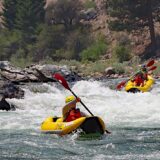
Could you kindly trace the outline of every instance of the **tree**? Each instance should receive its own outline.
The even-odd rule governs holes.
[[[10,30],[14,29],[15,25],[16,9],[17,0],[4,0],[3,5],[2,14],[1,12],[1,16],[3,23],[2,21],[3,26],[9,29]]]
[[[52,23],[57,24],[63,24],[65,26],[66,30],[70,29],[73,25],[79,23],[79,19],[80,11],[82,6],[79,0],[58,0],[58,1],[47,8],[46,7],[46,11],[50,17],[48,21],[52,24]]]
[[[44,21],[44,16],[45,12],[44,10],[45,0],[17,0],[17,6],[16,17],[16,21],[15,28],[29,34],[30,33],[34,33],[37,26]]]
[[[148,26],[150,34],[151,41],[152,51],[155,51],[157,47],[156,42],[155,32],[154,27],[154,21],[156,21],[160,12],[158,10],[160,6],[160,1],[158,0],[108,0],[107,3],[107,8],[110,15],[110,16],[114,18],[109,22],[111,28],[121,30],[126,29],[128,30],[144,28],[146,26]]]

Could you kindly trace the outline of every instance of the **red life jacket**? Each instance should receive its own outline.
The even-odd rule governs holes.
[[[144,86],[144,81],[147,80],[147,76],[149,76],[147,74],[143,74],[143,75],[140,74],[138,75],[134,78],[135,85],[138,86],[142,86],[140,85]]]
[[[79,118],[82,117],[81,113],[79,109],[73,109],[70,111],[69,112],[65,120],[67,122],[69,122]]]
[[[143,84],[143,78],[142,80],[141,76],[137,76],[134,78],[134,82],[136,86],[141,86],[139,85]]]

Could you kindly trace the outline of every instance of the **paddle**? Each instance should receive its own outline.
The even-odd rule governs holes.
[[[71,90],[67,82],[61,74],[57,73],[56,72],[53,76],[53,78],[54,78],[67,89],[77,98],[78,98],[76,94]],[[94,116],[93,114],[81,100],[80,101],[80,102],[91,115]],[[111,132],[107,130],[106,131],[105,129],[106,133],[110,134]]]
[[[149,67],[148,71],[152,71],[156,69],[157,67],[158,66],[154,66],[150,68]]]
[[[63,76],[58,73],[55,73],[53,76],[53,78],[57,79],[59,82],[60,83],[67,89],[77,98],[78,98],[76,94],[71,90],[67,82],[64,78]],[[80,102],[91,115],[94,116],[92,113],[82,101],[80,99]]]
[[[150,60],[147,64],[146,66],[148,67],[152,66],[155,62],[154,60]]]
[[[116,88],[118,89],[116,90],[120,90],[123,86],[124,87],[127,82],[136,75],[139,71],[137,72],[128,79],[124,81],[122,81],[122,82],[118,84]],[[152,66],[155,62],[154,60],[150,60],[147,64],[146,67],[148,67]],[[148,71],[154,70],[158,67],[154,66],[152,67],[154,68],[149,68]]]

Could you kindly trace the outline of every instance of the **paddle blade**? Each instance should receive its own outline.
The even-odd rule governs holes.
[[[127,81],[122,81],[122,82],[118,84],[116,88],[118,89],[116,90],[120,90],[123,86],[124,87]]]
[[[66,89],[70,90],[70,89],[67,82],[61,74],[57,73],[56,72],[53,76],[53,78],[55,78],[58,82],[59,80],[59,84],[60,82]]]
[[[152,66],[155,62],[154,60],[150,60],[147,64],[146,66],[148,67]]]
[[[151,71],[156,69],[157,67],[158,66],[154,66],[152,67],[147,71]]]

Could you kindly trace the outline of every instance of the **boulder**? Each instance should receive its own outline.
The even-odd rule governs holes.
[[[10,82],[0,82],[0,95],[1,93],[2,97],[9,98],[19,98],[17,99],[22,98],[24,97],[24,92],[21,88]]]
[[[81,78],[76,72],[72,71],[69,67],[65,65],[61,66],[49,64],[44,65],[40,65],[38,64],[29,66],[23,69],[23,70],[10,65],[9,62],[1,63],[0,64],[0,72],[1,78],[2,76],[4,80],[7,80],[15,83],[16,82],[51,82],[55,81],[52,77],[53,74],[57,72],[61,73],[66,79],[68,81],[76,81],[81,79]]]
[[[16,109],[16,107],[14,105],[7,102],[4,97],[0,100],[0,110],[6,110],[7,111],[12,110],[12,111]]]
[[[106,75],[110,75],[115,74],[115,69],[113,67],[109,67],[105,69],[105,73]]]

